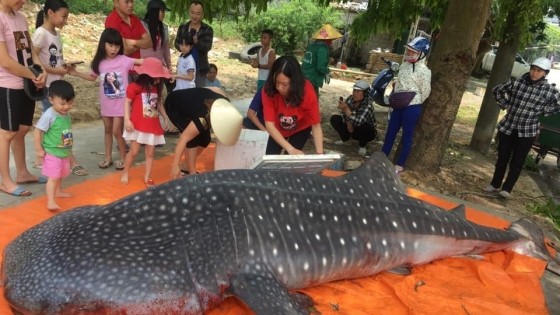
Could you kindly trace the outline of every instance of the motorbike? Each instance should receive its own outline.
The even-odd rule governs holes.
[[[388,97],[389,93],[392,89],[392,86],[389,85],[394,78],[399,69],[399,63],[389,60],[381,56],[382,61],[387,64],[388,68],[382,70],[374,79],[371,84],[370,94],[370,98],[377,104],[381,106],[387,107],[389,106]],[[389,87],[390,90],[386,90]]]

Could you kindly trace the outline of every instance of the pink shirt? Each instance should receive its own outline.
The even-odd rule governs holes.
[[[27,67],[28,65],[28,60],[31,60],[31,37],[29,33],[27,21],[24,15],[17,10],[13,16],[4,12],[0,12],[0,42],[4,42],[9,56],[20,64]],[[23,89],[23,78],[13,75],[4,68],[0,66],[0,87],[15,89]]]
[[[124,117],[124,105],[128,83],[128,73],[133,68],[135,59],[123,55],[119,55],[112,59],[105,59],[100,62],[99,69],[100,89],[99,93],[101,112],[101,116],[110,117]],[[92,72],[92,76],[98,76],[96,73]]]
[[[63,66],[63,58],[62,39],[58,30],[54,35],[48,30],[42,27],[38,27],[35,31],[32,37],[33,45],[38,48],[40,48],[39,58],[44,67],[57,68]],[[49,73],[47,77],[46,86],[49,87],[51,83],[56,80],[62,79],[62,75]]]

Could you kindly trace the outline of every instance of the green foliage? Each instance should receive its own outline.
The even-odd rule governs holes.
[[[494,17],[493,26],[493,37],[502,42],[508,42],[514,34],[510,34],[507,32],[508,28],[507,24],[508,20],[508,15],[514,17],[513,21],[520,31],[520,43],[523,47],[534,40],[534,33],[532,33],[538,29],[538,22],[542,22],[543,17],[546,13],[547,9],[543,7],[541,0],[495,0],[492,4],[492,9]]]
[[[545,42],[549,45],[560,45],[560,27],[556,25],[552,25],[548,24],[545,30],[545,34],[546,38]]]
[[[88,1],[80,0],[64,0],[70,8],[70,12],[74,14],[82,13],[87,14],[92,14],[101,13],[106,14],[110,13],[113,7],[113,0],[86,0]],[[142,17],[145,11],[147,0],[135,0],[135,11],[138,16],[138,12],[142,9]],[[37,0],[33,2],[43,5],[45,1],[43,0]]]
[[[341,28],[343,21],[340,12],[328,7],[318,7],[312,0],[298,0],[294,1],[282,1],[270,6],[267,11],[256,13],[251,13],[248,18],[238,24],[239,33],[242,35],[246,42],[256,42],[260,40],[260,35],[262,30],[268,28],[273,30],[274,36],[272,44],[278,54],[284,55],[289,54],[294,54],[294,52],[302,49],[307,43],[310,37],[325,23],[329,23],[336,28]]]
[[[352,37],[356,39],[359,43],[368,39],[370,35],[385,32],[396,34],[400,34],[410,28],[410,25],[416,21],[419,16],[429,16],[431,27],[436,28],[442,25],[449,4],[449,0],[405,0],[399,1],[377,0],[370,0],[368,10],[356,17],[351,27]]]
[[[240,39],[242,38],[237,29],[237,21],[230,19],[226,18],[222,18],[218,20],[214,20],[211,24],[214,31],[214,35],[222,39]]]
[[[245,15],[254,10],[259,13],[267,9],[268,0],[201,0],[204,7],[205,17],[209,22],[213,22],[214,19],[221,16],[234,15],[234,16]],[[171,9],[170,16],[171,20],[188,20],[188,16],[190,4],[190,1],[184,0],[166,0],[166,5]]]
[[[552,198],[547,198],[546,203],[538,202],[532,202],[526,205],[527,210],[535,214],[550,218],[556,227],[556,228],[560,229],[560,204],[555,203]]]

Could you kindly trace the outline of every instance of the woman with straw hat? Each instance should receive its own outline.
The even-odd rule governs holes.
[[[311,81],[315,89],[318,98],[319,95],[319,88],[322,87],[324,82],[329,80],[328,76],[330,71],[328,66],[329,64],[329,48],[333,40],[340,38],[342,34],[329,24],[324,24],[314,35],[312,39],[314,40],[307,47],[302,63],[302,67],[303,73],[307,79]]]
[[[196,158],[208,145],[211,140],[210,130],[211,126],[219,141],[226,145],[232,145],[236,143],[241,132],[243,117],[229,101],[222,90],[216,87],[196,88],[177,90],[169,94],[164,104],[165,112],[169,119],[181,133],[174,150],[174,158],[171,167],[171,178],[178,178],[183,174],[196,174]],[[187,149],[187,157],[186,165],[187,169],[183,169],[180,164],[185,148]]]

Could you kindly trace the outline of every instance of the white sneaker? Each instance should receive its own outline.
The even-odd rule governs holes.
[[[503,190],[498,193],[501,197],[502,197],[506,199],[510,198],[511,194],[510,196],[510,193],[504,190]]]
[[[397,174],[398,174],[402,172],[403,172],[404,168],[402,166],[396,165],[395,166],[395,170]]]
[[[495,188],[491,185],[489,185],[485,187],[484,186],[483,191],[488,192],[497,192],[500,190],[496,188]]]
[[[346,141],[338,140],[333,143],[336,145],[344,145],[348,142]]]
[[[358,154],[361,156],[365,156],[367,152],[366,147],[359,147]]]

